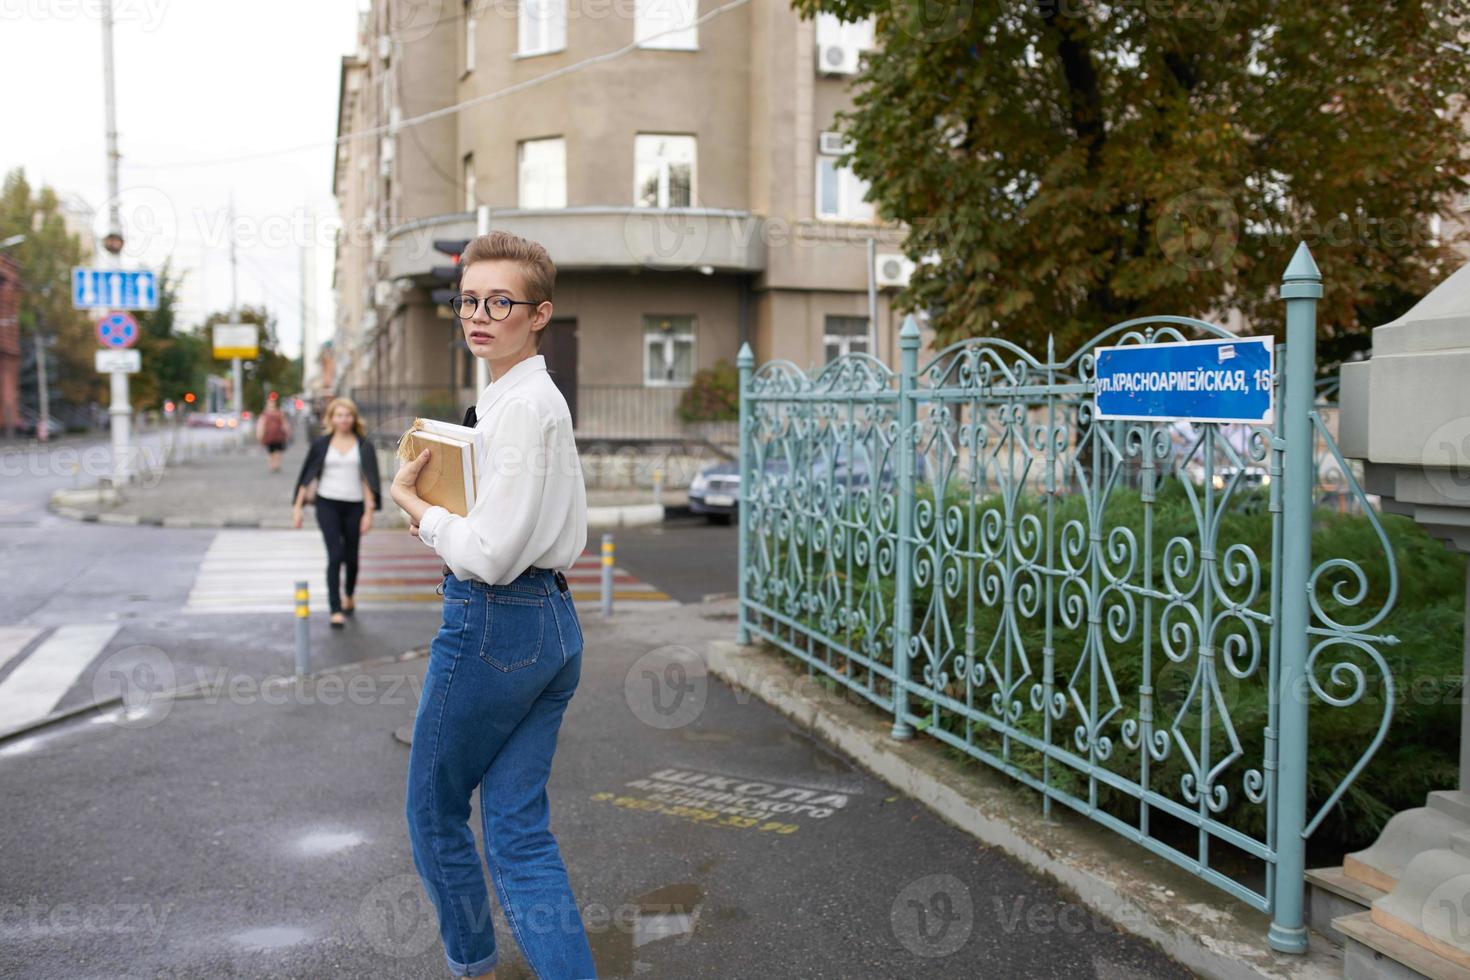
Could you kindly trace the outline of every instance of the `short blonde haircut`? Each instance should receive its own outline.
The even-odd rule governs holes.
[[[324,412],[322,420],[324,434],[334,432],[331,420],[337,408],[344,407],[351,411],[353,418],[353,430],[360,438],[365,436],[365,431],[358,408],[352,400],[344,396],[339,396],[332,399],[328,404]]]
[[[462,271],[477,261],[505,260],[517,263],[521,269],[528,293],[527,299],[538,303],[552,301],[556,275],[556,268],[547,251],[542,245],[504,231],[495,231],[489,234],[472,239],[461,255],[459,264]]]

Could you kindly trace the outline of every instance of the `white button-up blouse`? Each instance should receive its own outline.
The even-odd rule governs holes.
[[[438,553],[457,578],[496,584],[508,584],[531,566],[560,570],[569,569],[585,548],[587,537],[586,491],[567,403],[547,372],[544,357],[537,355],[519,363],[485,388],[476,405],[476,448],[478,463],[476,500],[465,518],[436,505],[429,508],[421,518],[419,538]]]

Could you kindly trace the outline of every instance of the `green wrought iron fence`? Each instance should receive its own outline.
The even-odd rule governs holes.
[[[786,361],[755,366],[748,347],[741,351],[740,639],[763,638],[892,716],[895,739],[923,732],[1038,791],[1044,814],[1059,802],[1272,915],[1269,942],[1281,951],[1304,951],[1303,884],[1305,841],[1381,744],[1394,706],[1393,679],[1377,647],[1395,640],[1374,633],[1397,597],[1397,581],[1388,540],[1314,405],[1315,311],[1321,276],[1304,245],[1283,277],[1288,342],[1276,350],[1275,421],[1259,426],[1096,420],[1093,405],[1095,350],[1101,344],[1150,344],[1232,334],[1203,320],[1163,315],[1116,324],[1063,360],[1050,348],[1044,361],[1000,338],[978,338],[950,347],[918,366],[919,332],[911,317],[903,327],[898,371],[865,354],[844,356],[811,376]],[[1323,446],[1378,533],[1391,578],[1382,606],[1370,609],[1368,576],[1352,560],[1311,555],[1315,475],[1321,468],[1313,446]],[[1358,703],[1381,675],[1382,719],[1355,767],[1307,813],[1308,708],[1344,708]]]

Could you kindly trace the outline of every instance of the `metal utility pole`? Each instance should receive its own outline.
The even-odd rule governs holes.
[[[867,241],[867,282],[868,304],[868,353],[873,357],[878,357],[877,332],[877,307],[875,274],[876,258],[876,239],[871,237]]]
[[[310,278],[308,271],[308,242],[302,241],[299,252],[299,310],[302,363],[301,386],[305,390],[311,367],[310,363],[312,344],[311,330],[308,321],[308,282]],[[306,226],[310,229],[313,225],[312,216],[308,206]]]
[[[119,157],[116,117],[113,47],[113,17],[112,0],[102,0],[103,59],[108,192],[108,222],[101,259],[103,265],[119,269],[123,238],[120,218]],[[114,486],[126,484],[130,480],[131,436],[131,410],[128,372],[114,369],[110,374],[111,403],[109,409],[113,456],[112,477]],[[46,424],[48,407],[43,384],[41,408],[42,426]]]
[[[230,323],[239,323],[238,284],[238,276],[236,246],[234,202],[232,193],[230,201],[229,221],[230,233],[231,295]],[[242,359],[238,356],[231,358],[232,382],[232,410],[237,420],[241,419],[243,411],[243,374]],[[236,424],[243,425],[243,421]]]
[[[48,383],[43,336],[43,320],[38,312],[36,319],[34,335],[39,402],[37,440],[45,443],[49,438],[49,400]]]

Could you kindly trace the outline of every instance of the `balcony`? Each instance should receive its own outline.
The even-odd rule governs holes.
[[[732,448],[739,442],[737,422],[685,422],[676,411],[683,389],[622,385],[579,384],[568,401],[573,414],[575,433],[580,443],[638,444],[647,443],[703,443]],[[441,385],[355,386],[349,392],[371,437],[384,447],[395,445],[399,436],[418,415],[459,423],[474,393]]]
[[[756,273],[766,268],[766,253],[760,218],[744,211],[699,208],[679,209],[653,209],[629,207],[575,207],[543,210],[492,210],[491,226],[539,242],[554,256],[559,271],[593,271],[647,269]],[[447,261],[432,245],[435,240],[472,238],[477,228],[474,214],[462,213],[434,217],[401,225],[388,234],[389,275],[393,278],[409,278],[426,285],[430,269]]]

